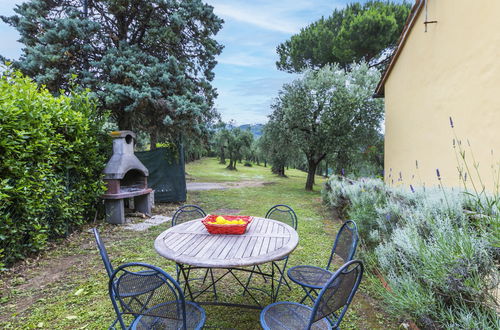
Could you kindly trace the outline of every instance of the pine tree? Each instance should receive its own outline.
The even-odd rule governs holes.
[[[55,94],[75,83],[90,89],[100,100],[101,108],[110,111],[120,129],[142,130],[151,134],[152,141],[177,138],[179,134],[201,136],[206,130],[206,124],[218,115],[212,106],[217,93],[211,85],[214,76],[215,58],[223,49],[213,38],[221,28],[223,21],[213,13],[213,8],[199,0],[182,1],[172,0],[31,0],[15,7],[16,15],[9,17],[1,16],[2,20],[19,30],[24,47],[21,57],[12,64]]]

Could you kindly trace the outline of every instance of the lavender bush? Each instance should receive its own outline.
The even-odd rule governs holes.
[[[499,329],[500,323],[496,310],[499,304],[492,293],[499,280],[497,253],[495,238],[494,214],[500,213],[489,207],[490,213],[482,215],[481,199],[471,202],[471,195],[441,187],[426,190],[413,188],[407,190],[387,187],[381,180],[369,179],[352,180],[341,177],[330,177],[323,190],[323,200],[347,218],[357,222],[360,233],[363,257],[372,261],[372,266],[377,268],[383,274],[392,290],[381,292],[390,310],[401,317],[411,317],[424,329],[447,328],[451,329],[464,328]]]

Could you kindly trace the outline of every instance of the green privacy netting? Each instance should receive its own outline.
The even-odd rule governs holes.
[[[150,151],[138,152],[134,153],[149,171],[148,186],[154,189],[155,202],[182,202],[186,201],[186,184],[185,177],[184,154],[182,146],[178,152],[168,148],[160,148]]]

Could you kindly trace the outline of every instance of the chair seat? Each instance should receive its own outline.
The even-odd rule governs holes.
[[[334,273],[331,272],[322,268],[313,266],[302,265],[293,267],[288,270],[288,277],[294,282],[300,285],[312,288],[319,289],[323,288],[324,286],[332,276]]]
[[[179,306],[176,300],[172,302],[164,303],[154,307],[143,313],[146,315],[140,315],[132,324],[130,328],[133,329],[183,329],[183,324],[182,319],[177,318],[177,314]],[[187,329],[201,329],[205,322],[205,310],[195,303],[186,301],[186,321]]]
[[[312,312],[312,308],[301,304],[290,302],[278,302],[267,306],[261,311],[260,318],[261,324],[264,329],[296,329],[298,330],[307,329],[309,324],[309,320]],[[331,329],[331,326],[326,319],[321,319],[313,324],[310,329],[318,330],[321,329]]]

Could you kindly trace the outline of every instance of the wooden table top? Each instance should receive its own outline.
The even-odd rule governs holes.
[[[155,249],[162,256],[177,263],[210,268],[227,268],[257,265],[280,259],[290,254],[298,244],[298,233],[290,226],[281,222],[264,218],[254,217],[253,221],[249,224],[245,233],[241,235],[231,235],[209,234],[199,218],[194,220],[177,225],[161,233],[155,240]]]

